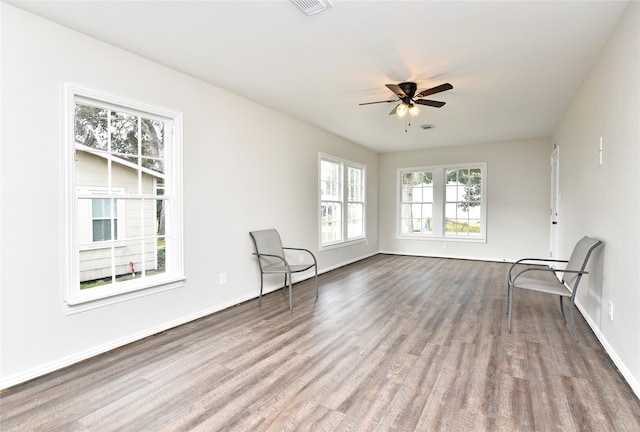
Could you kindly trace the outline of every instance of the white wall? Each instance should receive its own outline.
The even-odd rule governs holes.
[[[317,177],[318,151],[366,164],[368,177],[367,206],[367,243],[317,253],[321,270],[332,268],[378,252],[378,155],[360,146],[185,75],[1,3],[2,43],[1,61],[2,99],[0,226],[0,387],[9,386],[169,327],[257,296],[259,278],[248,231],[272,226],[280,230],[284,243],[318,250],[317,217]],[[62,124],[62,80],[67,80],[109,91],[122,96],[179,111],[184,113],[184,233],[186,282],[182,288],[67,316],[62,287]],[[227,272],[227,285],[218,285],[218,274]],[[246,190],[256,191],[247,199]]]
[[[605,245],[595,257],[588,285],[577,294],[582,311],[607,350],[636,393],[640,395],[640,120],[640,2],[632,1],[628,6],[590,73],[580,89],[554,134],[553,139],[560,149],[559,245],[561,254],[566,254],[581,235],[588,234],[605,241]],[[600,136],[603,138],[603,165],[598,160]],[[608,301],[614,304],[614,321],[608,319]]]
[[[550,161],[549,140],[539,139],[432,149],[418,151],[381,154],[380,159],[380,202],[385,204],[380,207],[380,250],[388,253],[495,260],[513,260],[526,256],[547,257],[549,252],[549,221]],[[397,208],[398,196],[397,169],[402,168],[463,163],[467,162],[487,162],[487,243],[477,243],[442,240],[403,239],[397,238]]]

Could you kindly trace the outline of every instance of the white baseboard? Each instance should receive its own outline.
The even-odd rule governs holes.
[[[324,268],[321,270],[319,270],[319,273],[324,273],[343,267],[354,263],[371,257],[379,254],[383,252],[374,252],[372,253],[366,254],[349,260],[339,264],[335,264],[335,265]]]
[[[639,399],[640,397],[640,383],[635,379],[633,375],[628,369],[604,336],[595,322],[587,312],[585,308],[578,302],[576,302],[576,306],[590,327],[608,355],[632,390]]]
[[[391,255],[408,256],[413,256],[433,258],[453,259],[468,260],[476,261],[499,262],[511,263],[517,260],[518,258],[511,259],[501,258],[482,257],[472,256],[468,256],[437,254],[427,254],[417,253],[413,252],[409,253],[394,251],[382,251],[382,250],[378,253],[383,254]]]

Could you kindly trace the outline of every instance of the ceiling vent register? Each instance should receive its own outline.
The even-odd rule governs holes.
[[[332,7],[331,1],[327,0],[291,0],[307,15],[312,15],[323,11],[328,8]]]

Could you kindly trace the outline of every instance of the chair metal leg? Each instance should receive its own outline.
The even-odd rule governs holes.
[[[263,273],[261,273],[260,276],[261,280],[259,298],[259,305],[261,305],[261,301],[263,292]]]
[[[315,283],[316,295],[315,299],[317,300],[319,296],[318,285],[318,280],[317,265],[315,268]]]
[[[288,287],[289,291],[289,295],[290,311],[294,310],[293,309],[292,292],[292,286],[291,282],[292,278],[290,274],[289,275],[288,280],[289,282]]]
[[[564,309],[563,304],[563,296],[559,296],[560,298],[560,307],[563,319],[566,324],[566,318]]]
[[[509,313],[508,311],[509,307],[510,289],[510,284],[509,282],[507,288],[506,305],[506,310],[505,314],[508,315]]]
[[[575,324],[575,317],[574,319],[575,314],[574,311],[575,307],[572,300],[571,304],[570,317],[570,318],[573,335],[576,342],[578,341]]]
[[[514,288],[511,284],[509,287],[508,294],[508,312],[507,310],[508,318],[508,328],[510,334],[512,330],[512,306],[513,300]]]

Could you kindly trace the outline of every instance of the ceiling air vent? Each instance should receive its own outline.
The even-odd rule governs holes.
[[[420,126],[422,129],[426,130],[434,128],[434,125],[432,124],[424,124]]]
[[[292,0],[306,15],[310,15],[315,14],[333,6],[329,0]]]

